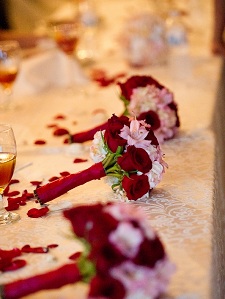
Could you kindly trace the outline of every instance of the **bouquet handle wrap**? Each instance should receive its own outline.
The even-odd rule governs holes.
[[[35,195],[40,203],[41,204],[43,204],[52,200],[58,197],[72,189],[93,180],[100,179],[105,176],[106,176],[105,171],[101,162],[99,162],[84,170],[77,173],[71,174],[67,176],[58,179],[38,188],[34,191]]]
[[[15,299],[23,297],[41,290],[57,289],[65,285],[77,282],[81,280],[80,272],[76,264],[67,264],[55,270],[42,274],[25,279],[20,280],[7,284],[2,287],[2,299]]]
[[[107,122],[97,126],[89,130],[88,130],[78,133],[71,135],[71,139],[72,143],[82,143],[93,139],[95,134],[97,131],[101,131],[105,130],[107,126]]]

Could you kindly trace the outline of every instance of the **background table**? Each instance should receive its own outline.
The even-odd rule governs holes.
[[[219,83],[221,60],[210,55],[207,40],[199,44],[194,36],[188,52],[171,53],[166,64],[134,69],[129,67],[122,57],[119,45],[115,40],[116,34],[121,29],[121,25],[127,15],[135,9],[134,1],[123,1],[124,6],[120,6],[121,1],[114,1],[111,8],[107,7],[101,2],[100,11],[107,25],[100,33],[101,56],[94,67],[105,69],[111,76],[124,71],[127,76],[139,74],[151,75],[174,92],[179,111],[181,126],[179,133],[174,139],[166,142],[162,146],[166,161],[169,166],[162,181],[153,191],[149,200],[142,202],[138,201],[129,203],[145,211],[151,224],[158,232],[172,261],[176,264],[177,270],[172,279],[166,298],[208,299],[214,291],[213,284],[212,244],[213,228],[214,175],[215,153],[217,146],[211,127],[216,99],[216,91]],[[22,67],[20,76],[16,84],[14,101],[17,106],[15,110],[1,112],[1,122],[11,123],[15,132],[18,148],[17,166],[14,177],[20,180],[19,185],[13,185],[12,189],[33,191],[30,181],[36,180],[47,180],[63,171],[76,172],[86,168],[92,164],[89,155],[89,143],[68,145],[63,144],[64,137],[53,137],[53,130],[47,125],[54,124],[67,128],[73,133],[96,125],[109,117],[114,113],[119,114],[124,110],[119,98],[119,90],[115,84],[102,88],[92,81],[69,89],[62,86],[51,85],[39,92],[30,92],[26,94],[21,89],[24,83],[24,78],[29,78],[28,67],[36,59],[40,60],[56,56],[62,58],[55,48],[36,57],[27,58]],[[53,212],[47,217],[32,219],[25,215],[29,209],[38,205],[32,201],[17,211],[21,217],[20,221],[12,225],[0,227],[0,248],[9,249],[29,244],[33,246],[44,246],[55,243],[60,245],[44,255],[31,254],[26,257],[28,265],[20,270],[0,274],[0,284],[5,283],[56,268],[68,261],[69,255],[80,249],[80,245],[70,237],[70,227],[68,222],[64,220],[59,212]],[[50,203],[52,207],[102,201],[117,200],[103,179],[78,187]],[[60,291],[42,292],[28,297],[33,299],[46,298],[84,298],[88,288],[82,284],[63,287]],[[72,163],[75,158],[88,158],[87,162],[76,164]],[[47,141],[46,145],[33,145],[39,138]],[[106,15],[113,10],[115,14],[113,19]],[[66,116],[66,119],[55,119],[58,114]],[[90,69],[86,67],[83,74],[89,74]],[[107,28],[111,34],[105,35]],[[103,113],[96,113],[100,108]],[[28,79],[27,84],[31,84]]]

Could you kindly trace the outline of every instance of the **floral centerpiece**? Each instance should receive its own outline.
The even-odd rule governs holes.
[[[150,192],[161,180],[164,172],[167,165],[163,159],[163,155],[156,137],[150,126],[145,122],[134,119],[130,119],[125,116],[118,117],[114,115],[108,120],[106,130],[99,131],[95,134],[91,148],[91,156],[95,163],[90,167],[78,173],[70,174],[66,176],[39,187],[35,191],[35,195],[40,203],[43,204],[65,193],[71,189],[95,179],[100,179],[107,176],[108,181],[115,192],[124,199],[133,200],[148,197]]]
[[[165,63],[167,60],[169,49],[167,42],[166,33],[166,26],[164,21],[160,17],[153,14],[147,13],[142,13],[137,15],[133,16],[126,21],[123,31],[120,37],[120,45],[122,45],[123,52],[125,60],[133,67],[140,67]]]
[[[177,106],[176,101],[175,103],[173,93],[167,88],[161,84],[151,76],[132,76],[123,83],[119,82],[118,85],[120,88],[120,98],[124,104],[124,111],[122,115],[130,116],[135,114],[138,120],[145,120],[152,128],[158,139],[159,143],[162,143],[166,140],[173,138],[177,132],[180,125]],[[107,123],[104,123],[89,130],[75,134],[71,134],[65,142],[74,143],[72,142],[81,143],[93,139],[94,134],[98,131],[106,128]]]
[[[70,256],[75,262],[69,263],[55,270],[42,274],[7,284],[2,287],[2,297],[5,299],[16,299],[41,290],[56,289],[64,285],[83,281],[90,284],[88,298],[93,299],[135,299],[139,298],[148,299],[152,299],[157,298],[166,291],[168,285],[172,274],[174,273],[175,267],[169,260],[162,243],[156,233],[148,224],[145,214],[131,205],[123,203],[118,204],[114,203],[102,204],[98,203],[90,206],[78,206],[64,212],[65,217],[70,221],[74,232],[76,236],[84,245],[84,251]]]

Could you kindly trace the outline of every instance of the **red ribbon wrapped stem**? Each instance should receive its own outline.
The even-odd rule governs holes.
[[[103,166],[101,162],[94,164],[90,167],[80,172],[63,177],[60,178],[47,184],[36,189],[34,193],[41,205],[52,200],[58,197],[72,189],[76,187],[86,183],[93,180],[100,179],[106,175]]]
[[[79,133],[74,134],[70,136],[70,139],[72,143],[82,143],[93,139],[95,134],[97,131],[101,131],[106,129],[107,125],[108,122],[106,122],[93,128],[89,130],[84,131]]]
[[[80,272],[76,264],[72,263],[71,264],[67,264],[55,270],[42,274],[25,279],[20,280],[4,285],[2,289],[2,295],[4,299],[17,299],[23,297],[41,290],[57,289],[65,285],[77,282],[81,280]]]

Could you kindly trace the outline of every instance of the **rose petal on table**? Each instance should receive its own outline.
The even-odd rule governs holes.
[[[59,136],[68,135],[69,133],[69,131],[67,129],[63,128],[57,128],[53,131],[53,135],[55,136]]]
[[[68,257],[70,258],[68,259],[75,260],[76,260],[81,256],[82,252],[76,252]]]
[[[88,161],[88,159],[76,158],[75,158],[73,162],[74,163],[80,163]]]
[[[61,177],[62,176],[65,176],[70,175],[70,172],[66,171],[62,172],[60,172]]]
[[[47,246],[49,249],[58,247],[60,245],[56,244],[51,244]]]
[[[1,269],[4,272],[9,271],[13,271],[19,269],[23,267],[27,264],[25,260],[19,259],[15,260],[13,260],[7,265]]]
[[[59,126],[56,124],[49,124],[48,123],[47,128],[54,128]]]
[[[11,211],[18,210],[20,205],[19,202],[8,202],[8,206],[5,208],[7,211]]]
[[[49,211],[48,207],[42,207],[44,208],[36,209],[38,208],[33,208],[28,211],[27,213],[28,217],[33,218],[38,218],[43,216],[47,214]]]
[[[34,144],[37,145],[42,145],[46,144],[46,141],[44,140],[40,140],[42,139],[34,141]]]
[[[40,247],[42,246],[36,247],[31,247],[30,245],[26,245],[22,247],[21,250],[24,253],[46,253],[50,250],[49,249],[48,247]]]
[[[18,191],[13,191],[9,192],[3,194],[6,196],[10,196],[11,197],[19,195],[21,193]]]
[[[42,181],[30,181],[30,183],[34,186],[38,186],[42,184]]]
[[[10,183],[8,184],[10,185],[21,182],[17,179],[11,179]]]
[[[56,180],[60,178],[56,176],[52,176],[54,177],[49,178],[49,182],[55,181]]]
[[[54,119],[60,120],[61,119],[66,119],[66,116],[62,114],[57,114],[59,115],[54,116]]]

